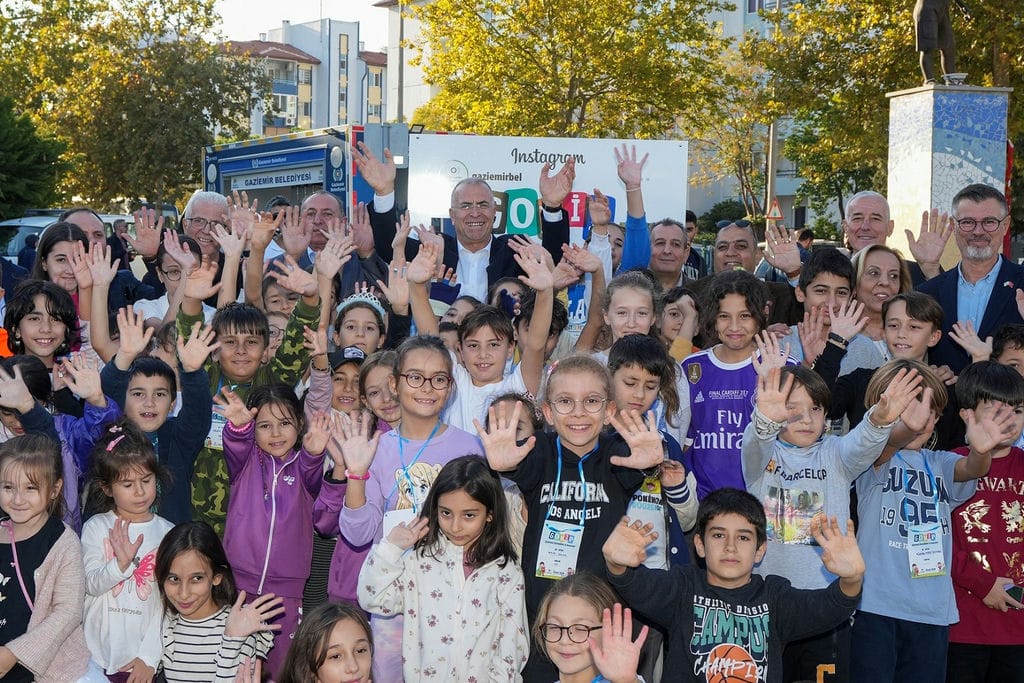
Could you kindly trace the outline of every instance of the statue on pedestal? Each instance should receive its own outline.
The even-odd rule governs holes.
[[[925,85],[936,83],[932,53],[937,49],[940,53],[942,76],[955,73],[955,44],[949,12],[950,0],[916,0],[914,11],[916,48],[920,55],[920,66]],[[953,0],[969,19],[969,11],[960,0]]]

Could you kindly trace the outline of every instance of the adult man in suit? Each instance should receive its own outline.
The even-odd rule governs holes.
[[[509,245],[510,235],[493,235],[493,228],[497,209],[491,187],[482,179],[468,178],[459,182],[452,191],[449,214],[455,228],[456,236],[442,235],[444,241],[443,260],[446,267],[455,270],[464,293],[485,301],[488,288],[503,277],[512,277],[524,274],[513,258],[515,253]],[[389,150],[385,150],[383,161],[377,158],[365,144],[360,143],[353,155],[361,174],[375,192],[370,211],[377,254],[389,263],[393,258],[392,242],[398,217],[394,201],[395,165]],[[548,176],[549,164],[542,168],[539,187],[541,198],[542,244],[556,263],[561,260],[561,246],[569,241],[569,227],[567,214],[562,208],[562,202],[571,190],[575,172],[572,159],[554,176]],[[407,240],[405,247],[406,260],[413,260],[419,248],[419,241]]]
[[[969,354],[947,337],[954,323],[970,321],[982,340],[1006,323],[1024,323],[1017,301],[1024,299],[1024,268],[1006,259],[1000,252],[1010,221],[1006,199],[999,190],[985,184],[972,184],[958,192],[951,203],[955,225],[955,239],[961,253],[961,260],[958,266],[920,285],[917,289],[934,297],[945,312],[941,339],[928,355],[932,365],[948,365],[956,374],[971,362]]]

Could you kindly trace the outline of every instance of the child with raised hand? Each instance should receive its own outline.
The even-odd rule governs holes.
[[[697,479],[699,499],[719,487],[744,488],[741,460],[742,433],[750,421],[753,397],[757,387],[757,371],[752,362],[757,357],[773,366],[794,365],[798,362],[788,355],[788,346],[780,346],[774,336],[765,330],[767,323],[768,290],[763,282],[745,271],[731,271],[714,275],[705,293],[706,303],[700,312],[704,338],[715,342],[712,347],[690,356],[681,363],[684,380],[679,387],[688,449],[685,455],[687,468]]]
[[[152,512],[156,502],[161,469],[149,439],[129,423],[123,420],[121,425],[112,425],[98,445],[91,474],[92,499],[98,501],[92,506],[98,513],[86,520],[82,535],[86,598],[84,624],[86,640],[94,662],[110,677],[130,683],[150,683],[159,667],[162,653],[161,622],[163,611],[155,585],[154,573],[156,550],[173,524]]]
[[[706,560],[706,570],[694,565],[655,571],[641,566],[653,533],[651,527],[624,517],[604,544],[603,551],[609,582],[633,610],[667,631],[669,640],[664,670],[678,673],[680,680],[712,680],[728,672],[739,680],[778,683],[783,682],[782,650],[786,643],[828,631],[849,618],[858,602],[865,569],[851,522],[847,522],[845,536],[837,519],[816,518],[811,526],[814,539],[823,549],[820,562],[837,577],[826,589],[798,590],[782,577],[752,575],[754,565],[766,556],[766,522],[762,503],[745,491],[724,487],[711,493],[701,502],[694,539],[697,554]]]
[[[506,363],[514,347],[514,329],[508,317],[497,308],[482,305],[463,319],[458,331],[462,365],[453,365],[452,374],[456,389],[454,397],[445,414],[447,423],[468,431],[474,422],[485,418],[486,408],[494,396],[513,391],[538,396],[541,390],[546,348],[552,313],[553,278],[542,257],[531,252],[514,253],[515,262],[526,272],[519,279],[537,292],[529,333],[520,363],[506,376]],[[441,255],[440,246],[433,241],[421,245],[419,252],[407,269],[414,320],[419,334],[437,335],[438,323],[430,307],[426,286]]]
[[[525,613],[523,577],[508,529],[508,511],[499,479],[481,456],[463,456],[450,461],[441,470],[428,495],[420,518],[408,524],[400,523],[390,530],[385,540],[375,545],[363,565],[358,581],[360,606],[377,615],[404,615],[402,646],[404,679],[412,681],[431,676],[457,681],[484,680],[518,681],[529,651],[528,624]]]
[[[946,400],[943,384],[929,367],[914,360],[893,360],[879,368],[868,386],[865,402],[875,403],[900,371],[915,368],[932,391],[930,404],[917,407],[922,416],[905,412],[901,423],[892,431],[887,448],[877,461],[856,480],[861,546],[871,570],[865,577],[863,600],[852,630],[852,681],[897,680],[906,672],[921,681],[944,681],[949,625],[959,619],[949,570],[952,560],[952,510],[976,493],[976,480],[989,472],[992,455],[1018,436],[1019,420],[1011,406],[1001,406],[994,411],[961,409],[970,451],[966,458],[955,453],[925,449]]]
[[[4,616],[0,623],[0,679],[17,682],[75,680],[89,669],[89,656],[81,626],[85,590],[81,545],[75,532],[61,521],[63,504],[60,447],[51,439],[37,435],[22,435],[0,445],[0,562],[6,578],[0,588]]]
[[[269,623],[285,611],[280,599],[271,594],[260,597],[245,605],[246,591],[236,592],[234,576],[223,547],[213,528],[203,522],[187,522],[175,526],[164,537],[156,553],[155,576],[166,612],[162,633],[163,653],[161,663],[167,683],[191,683],[195,681],[231,683],[237,680],[259,681],[260,659],[265,658],[272,645],[272,633],[282,628],[280,624]]]
[[[1024,604],[1007,591],[1024,584],[1024,575],[1017,559],[1024,532],[1013,513],[1024,505],[1024,496],[1018,483],[1024,480],[1024,453],[1007,439],[992,453],[992,465],[987,475],[979,479],[975,494],[955,511],[953,529],[953,556],[951,571],[959,618],[958,622],[950,626],[947,666],[947,681],[1024,680],[1024,663],[1018,655],[1024,640],[1024,625],[1017,610],[1024,609]],[[1005,406],[1012,407],[1017,431],[1024,429],[1024,378],[1014,369],[1006,365],[986,361],[971,364],[960,373],[956,386],[961,406],[979,413],[991,413]],[[953,451],[966,456],[968,448],[957,448]]]
[[[195,322],[187,341],[179,335],[176,343],[178,372],[159,359],[144,355],[154,331],[145,327],[143,317],[130,307],[118,311],[119,346],[116,354],[100,373],[103,389],[121,407],[130,423],[143,432],[156,451],[159,462],[169,471],[169,481],[163,483],[158,503],[160,515],[172,523],[191,521],[191,486],[195,460],[207,440],[211,425],[212,401],[205,365],[210,354],[220,348],[212,328]],[[171,416],[179,388],[182,398],[179,414]]]
[[[366,412],[354,419],[340,421],[342,458],[335,458],[331,479],[346,482],[343,486],[324,485],[319,504],[338,511],[340,537],[332,563],[329,591],[330,596],[355,597],[357,574],[372,543],[380,541],[399,522],[410,522],[422,514],[428,493],[442,467],[460,454],[483,454],[477,437],[443,421],[440,416],[452,389],[452,357],[438,337],[418,336],[406,340],[399,348],[391,384],[402,410],[402,419],[397,428],[386,433],[372,433],[373,418]],[[375,679],[396,680],[401,676],[402,618],[374,615],[372,621],[376,640]]]
[[[748,491],[762,503],[767,519],[767,552],[756,573],[783,576],[799,589],[824,589],[835,577],[818,562],[823,549],[815,544],[811,530],[813,521],[823,515],[845,525],[850,513],[850,484],[881,455],[894,425],[921,390],[921,379],[914,369],[897,374],[861,423],[842,438],[824,433],[830,396],[823,379],[802,365],[771,369],[760,375],[753,418],[743,434],[743,471]],[[831,667],[842,680],[849,679],[849,625],[843,624],[827,634],[788,645],[784,675],[786,680],[812,679],[821,666]],[[930,400],[931,389],[924,389],[925,400]]]
[[[370,683],[374,643],[372,630],[364,612],[355,604],[330,602],[322,604],[306,613],[296,633],[284,664],[277,679],[278,683],[335,683],[341,681],[348,683]]]
[[[582,572],[565,578],[556,583],[545,596],[533,626],[533,636],[537,645],[554,664],[558,671],[558,683],[635,683],[642,680],[637,674],[641,650],[648,634],[648,627],[644,626],[634,641],[631,609],[622,607],[615,593],[605,580],[589,572]]]
[[[305,425],[300,403],[289,386],[273,384],[254,388],[245,404],[235,393],[224,388],[217,402],[229,423],[224,431],[224,453],[231,484],[231,491],[224,543],[231,558],[238,585],[252,595],[277,594],[284,604],[280,627],[268,659],[272,672],[277,670],[287,654],[287,644],[298,624],[304,585],[309,576],[312,554],[313,504],[321,488],[324,452],[330,435],[331,418],[322,413]]]
[[[646,423],[635,410],[616,418],[610,377],[603,363],[589,356],[576,355],[561,359],[551,372],[542,409],[546,418],[554,427],[554,433],[539,433],[520,443],[516,434],[522,406],[518,402],[510,412],[505,404],[489,409],[488,429],[477,423],[490,467],[518,484],[528,508],[528,520],[524,540],[522,564],[526,578],[526,604],[531,619],[536,616],[541,600],[554,582],[578,571],[598,571],[601,566],[600,546],[625,512],[632,496],[645,480],[664,460],[662,439],[650,412]],[[534,651],[523,677],[530,680],[554,676],[553,668]],[[604,433],[604,427],[610,423],[618,433]]]

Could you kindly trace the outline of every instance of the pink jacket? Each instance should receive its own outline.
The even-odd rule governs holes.
[[[35,584],[35,608],[30,619],[26,633],[6,644],[22,665],[35,674],[37,683],[61,683],[77,681],[86,672],[90,657],[85,641],[82,623],[84,608],[85,584],[81,544],[76,534],[66,524],[64,531],[34,574]]]

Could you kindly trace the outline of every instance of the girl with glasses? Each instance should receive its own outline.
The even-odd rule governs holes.
[[[413,682],[433,675],[443,680],[463,681],[484,680],[516,681],[528,656],[529,641],[523,593],[523,577],[508,526],[509,512],[499,479],[481,456],[467,456],[454,459],[442,468],[427,497],[421,517],[412,522],[397,524],[383,541],[374,546],[361,571],[358,584],[360,605],[375,615],[406,614],[402,643],[404,679]]]
[[[401,422],[390,432],[373,434],[374,417],[365,412],[353,419],[341,420],[341,452],[321,491],[321,505],[339,510],[340,538],[332,564],[331,596],[340,589],[347,600],[355,597],[356,578],[370,545],[381,540],[400,522],[410,523],[423,514],[428,492],[442,467],[456,457],[470,454],[483,455],[481,445],[475,436],[441,421],[442,412],[452,393],[452,358],[439,337],[419,336],[407,339],[398,349],[396,363],[389,389],[397,396],[401,411]],[[372,620],[375,641],[374,680],[402,680],[402,618],[400,614],[387,617],[374,614]],[[339,588],[333,576],[348,577]]]
[[[517,437],[518,421],[524,407],[517,402],[511,412],[505,403],[489,409],[489,430],[477,425],[491,468],[516,482],[528,509],[522,561],[525,577],[527,610],[532,622],[546,593],[562,579],[582,571],[603,572],[602,545],[624,514],[632,495],[643,484],[645,468],[652,476],[664,459],[662,440],[652,413],[647,414],[647,424],[637,411],[616,412],[608,369],[592,356],[574,355],[560,360],[551,371],[542,408],[546,420],[553,425],[554,433],[538,433],[520,442]],[[553,680],[557,672],[538,649],[533,651],[524,673],[524,680]],[[616,434],[603,431],[609,423],[616,429]]]

